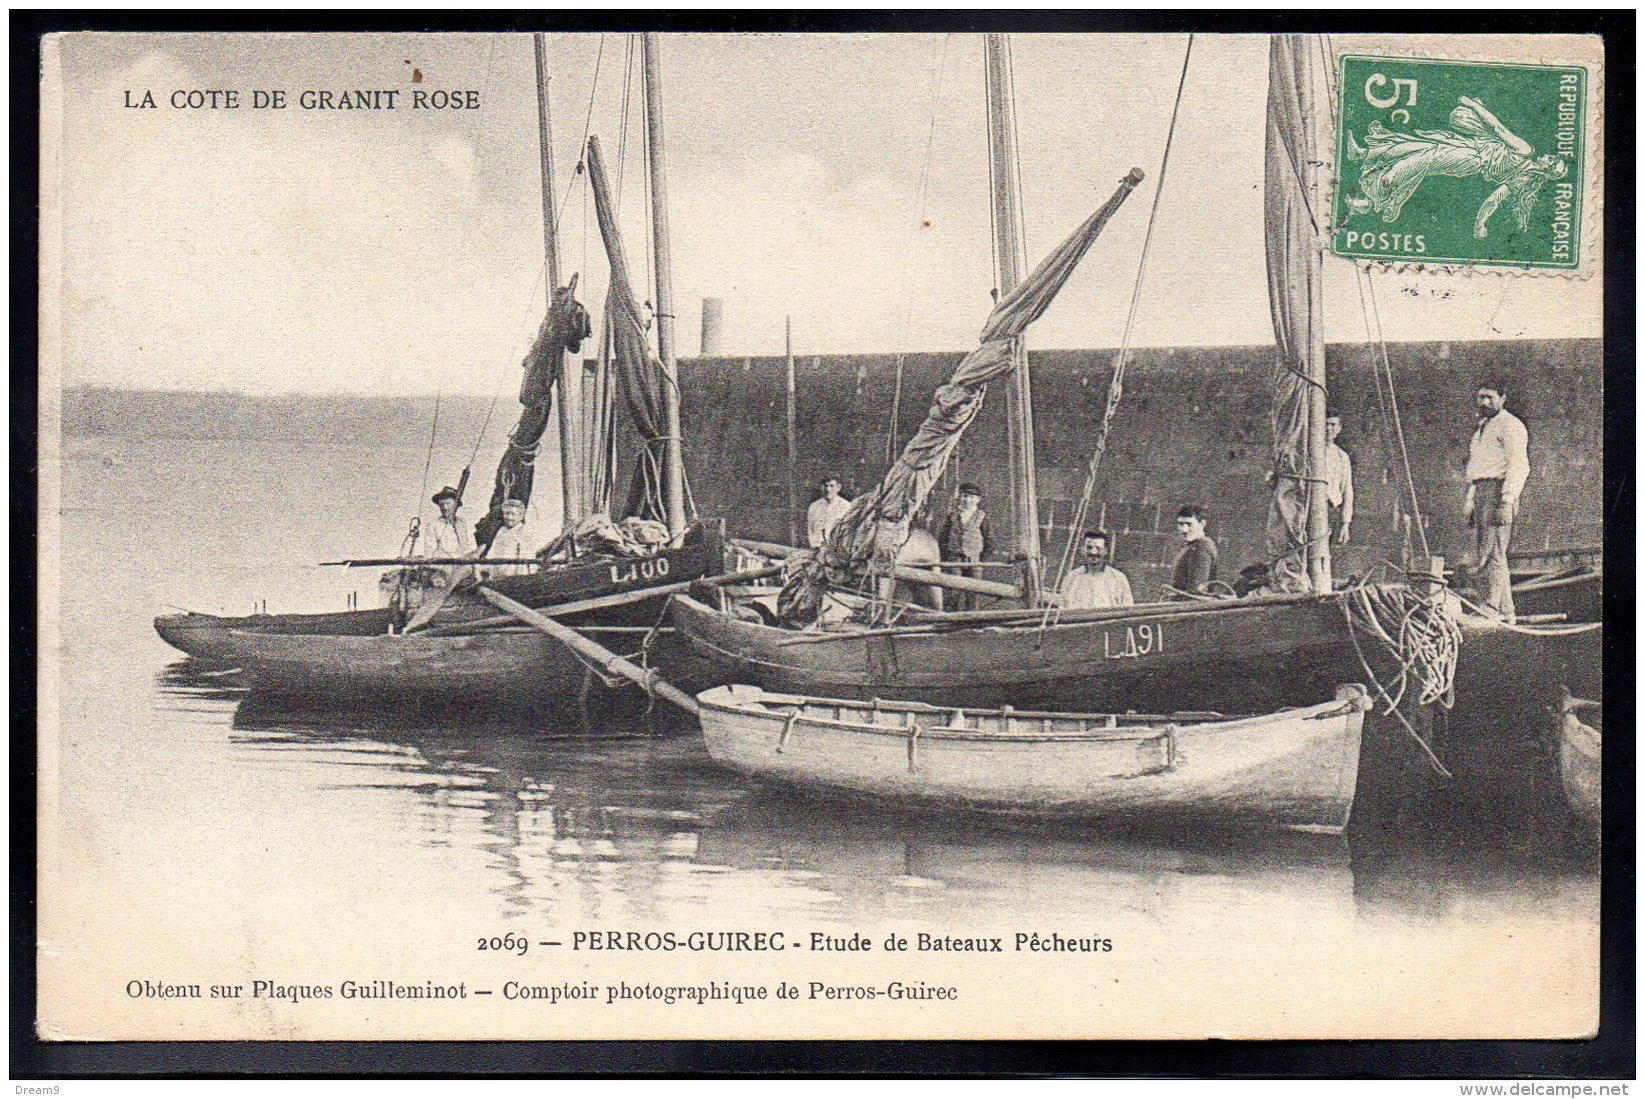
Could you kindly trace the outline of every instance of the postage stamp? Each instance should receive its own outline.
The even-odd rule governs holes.
[[[1580,261],[1586,147],[1587,71],[1575,66],[1500,64],[1346,55],[1340,59],[1340,106],[1335,137],[1337,181],[1331,250],[1342,257],[1537,268],[1576,268]]]

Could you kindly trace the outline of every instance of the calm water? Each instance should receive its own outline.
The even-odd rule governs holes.
[[[1384,814],[1393,823],[1361,842],[1301,837],[1182,838],[1011,830],[972,820],[912,816],[766,791],[712,766],[689,725],[639,708],[598,719],[274,712],[219,678],[199,674],[155,636],[149,619],[171,607],[244,614],[263,598],[271,611],[341,609],[350,590],[373,600],[375,575],[306,565],[343,554],[393,552],[421,474],[422,454],[321,444],[307,447],[153,440],[67,440],[63,476],[65,602],[58,830],[67,894],[108,967],[142,966],[143,944],[195,942],[208,953],[228,935],[247,964],[375,944],[385,952],[428,948],[418,924],[469,933],[583,927],[715,927],[791,921],[799,928],[1085,919],[1095,912],[1164,925],[1224,920],[1414,934],[1512,918],[1587,933],[1597,924],[1598,884],[1592,853],[1566,835],[1544,778],[1522,776],[1486,797],[1460,797],[1440,816]],[[437,456],[435,470],[456,468],[467,454]]]

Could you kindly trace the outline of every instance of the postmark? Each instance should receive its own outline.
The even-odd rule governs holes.
[[[1587,70],[1578,66],[1507,64],[1346,55],[1340,58],[1339,105],[1335,135],[1337,180],[1331,249],[1338,256],[1405,262],[1573,270],[1581,263],[1588,128]]]

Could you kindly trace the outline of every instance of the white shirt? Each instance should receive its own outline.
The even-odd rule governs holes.
[[[1071,571],[1065,579],[1060,598],[1061,606],[1067,609],[1098,609],[1133,605],[1134,601],[1128,578],[1120,571],[1106,564],[1099,573],[1082,565]]]
[[[1353,513],[1353,477],[1351,457],[1339,446],[1332,442],[1327,448],[1325,458],[1326,495],[1328,504],[1342,509],[1344,522],[1351,521]]]
[[[1526,481],[1529,471],[1527,430],[1521,420],[1505,410],[1481,421],[1471,440],[1466,476],[1471,485],[1476,480],[1499,478],[1503,480],[1502,497],[1510,501],[1516,500]]]
[[[472,534],[466,521],[460,518],[449,520],[438,516],[425,529],[424,558],[453,558],[467,556],[475,549]]]
[[[512,527],[505,525],[499,528],[493,540],[488,556],[497,559],[520,558],[533,558],[536,552],[535,539],[528,532],[524,523]],[[522,575],[531,571],[530,565],[501,564],[487,567],[486,572],[492,576]]]
[[[810,504],[807,514],[807,525],[808,543],[813,548],[820,547],[826,539],[830,530],[845,514],[851,505],[851,500],[839,495],[831,501],[825,497],[819,498]]]

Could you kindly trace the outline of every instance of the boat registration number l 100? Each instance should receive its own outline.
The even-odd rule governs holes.
[[[1123,626],[1123,632],[1104,630],[1104,655],[1106,659],[1126,659],[1139,657],[1164,650],[1163,624],[1142,624]]]
[[[648,581],[665,577],[669,574],[670,563],[667,558],[660,557],[651,559],[611,564],[610,569],[610,576],[612,584],[623,584],[639,580]]]

